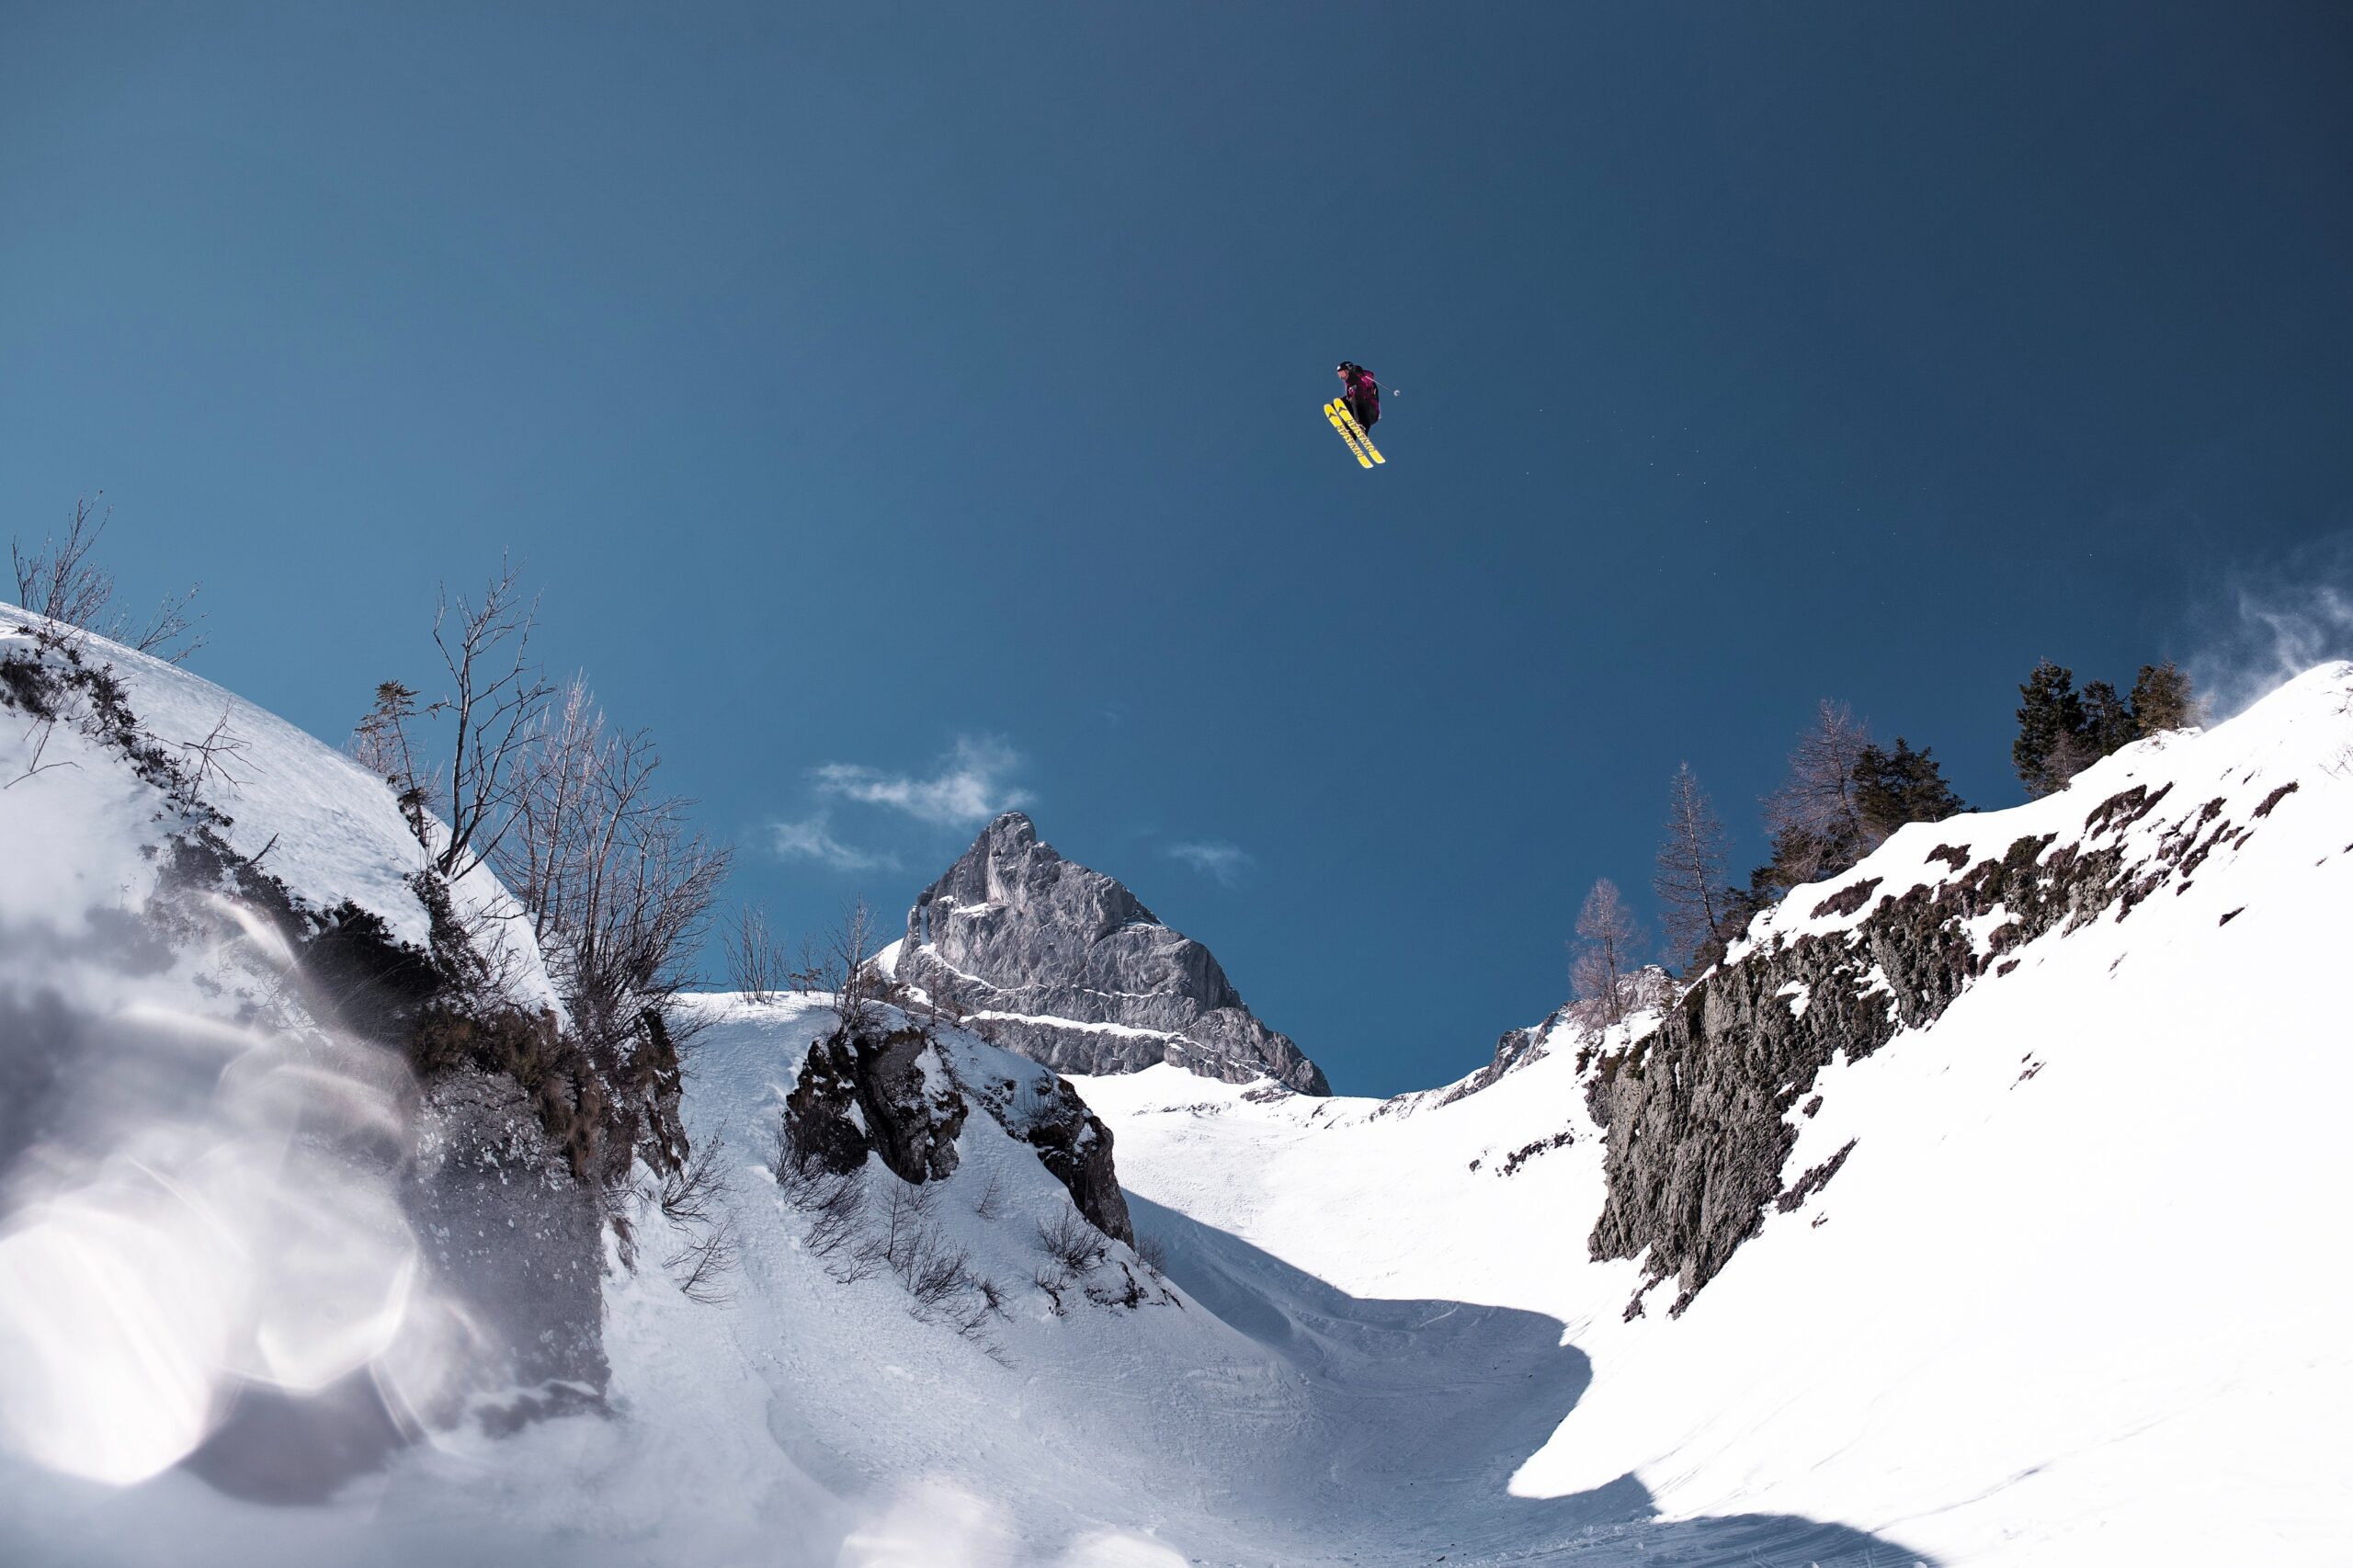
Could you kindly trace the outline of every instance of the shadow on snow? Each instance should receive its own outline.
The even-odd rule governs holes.
[[[1268,1484],[1257,1499],[1308,1542],[1329,1549],[1344,1540],[1402,1562],[1574,1562],[1600,1565],[1618,1561],[1748,1568],[1904,1568],[1929,1561],[1919,1553],[1845,1526],[1778,1514],[1659,1521],[1649,1490],[1631,1472],[1596,1490],[1548,1500],[1510,1496],[1510,1475],[1548,1440],[1592,1381],[1590,1358],[1563,1340],[1563,1324],[1537,1312],[1454,1302],[1356,1299],[1243,1240],[1129,1192],[1136,1228],[1165,1244],[1168,1276],[1202,1306],[1287,1362],[1302,1378],[1317,1427],[1312,1439],[1324,1455],[1312,1498],[1272,1482],[1274,1471],[1297,1468],[1297,1452],[1267,1458]]]

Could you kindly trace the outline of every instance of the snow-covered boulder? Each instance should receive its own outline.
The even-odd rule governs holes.
[[[918,1185],[947,1177],[958,1168],[960,1133],[976,1108],[1036,1152],[1040,1164],[1067,1190],[1081,1214],[1106,1235],[1129,1244],[1135,1240],[1117,1178],[1110,1131],[1057,1074],[952,1027],[916,1021],[896,1008],[875,1006],[849,1021],[833,1017],[831,1031],[813,1040],[784,1106],[782,1134],[793,1158],[837,1175],[858,1171],[872,1153],[898,1179]]]

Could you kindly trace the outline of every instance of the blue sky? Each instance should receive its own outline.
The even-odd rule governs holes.
[[[861,892],[893,914],[1005,803],[1215,949],[1253,1006],[1358,1093],[1451,1078],[1564,994],[1563,938],[1595,876],[1644,892],[1670,775],[1688,759],[1755,858],[1755,804],[1819,696],[1934,748],[1971,801],[2006,804],[2015,685],[2042,654],[2116,680],[2164,655],[2245,668],[2269,651],[2242,606],[2301,615],[2312,653],[2343,641],[2316,606],[2353,543],[2353,15],[2339,6],[0,6],[0,508],[34,536],[96,490],[116,507],[109,556],[134,598],[201,577],[211,637],[199,669],[335,740],[386,676],[426,684],[434,584],[478,579],[510,548],[545,594],[543,649],[665,745],[668,775],[743,856],[733,892],[803,928]],[[1383,471],[1359,472],[1316,412],[1342,357],[1370,364],[1387,387]]]

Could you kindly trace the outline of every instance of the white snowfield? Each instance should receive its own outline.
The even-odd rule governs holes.
[[[2134,907],[2013,949],[2017,969],[1981,979],[1930,1026],[1826,1072],[1787,1169],[1790,1178],[1855,1144],[1835,1178],[1794,1212],[1776,1212],[1676,1321],[1670,1283],[1625,1322],[1638,1266],[1587,1261],[1586,1240],[1603,1199],[1602,1152],[1566,1033],[1544,1058],[1453,1104],[1271,1097],[1160,1069],[1077,1085],[1113,1128],[1128,1189],[1360,1298],[1444,1298],[1540,1313],[1592,1363],[1592,1381],[1515,1473],[1514,1499],[1561,1498],[1631,1472],[1667,1518],[1757,1511],[1844,1523],[1937,1563],[2195,1565],[2353,1562],[2353,1263],[2346,1206],[2353,1195],[2353,1038],[2341,991],[2353,950],[2353,664],[2317,667],[2225,724],[2136,744],[2037,803],[1904,829],[1859,869],[1779,905],[1750,942],[1852,927],[1879,899],[1955,874],[1928,851],[1948,845],[1995,858],[2022,836],[2081,842],[2093,808],[2136,785],[2172,790],[2121,835],[2134,862],[2182,832],[2212,849]],[[1881,879],[1856,915],[1814,914],[1832,887]]]
[[[1290,1568],[1416,1564],[2313,1563],[2353,1561],[2344,1501],[2353,1358],[2344,1347],[2347,1030],[2333,1002],[2353,886],[2353,666],[2332,665],[2212,732],[2136,746],[2048,801],[1903,833],[1859,870],[1888,894],[1948,874],[1939,843],[1996,856],[2022,835],[2080,838],[2091,807],[2138,782],[2176,789],[2126,832],[2140,853],[2219,795],[2234,835],[2131,912],[2024,946],[1932,1025],[1826,1074],[1791,1172],[1856,1143],[1839,1174],[1794,1213],[1776,1213],[1683,1314],[1620,1321],[1640,1266],[1586,1260],[1603,1175],[1568,1028],[1538,1058],[1457,1101],[1310,1099],[1155,1069],[1079,1085],[1112,1126],[1139,1235],[1166,1249],[1165,1289],[1122,1245],[1057,1287],[1040,1232],[1074,1210],[1031,1149],[976,1108],[915,1223],[1002,1303],[973,1317],[978,1285],[926,1312],[888,1265],[849,1280],[770,1172],[782,1098],[832,1019],[822,999],[701,998],[687,1062],[688,1129],[727,1176],[715,1212],[736,1256],[704,1301],[675,1283],[697,1231],[638,1202],[639,1267],[608,1268],[608,1407],[494,1436],[472,1426],[434,1433],[320,1503],[247,1502],[173,1461],[243,1381],[315,1388],[354,1364],[391,1394],[415,1369],[410,1252],[363,1187],[320,1180],[250,1068],[285,1062],[283,1043],[239,1032],[222,980],[267,967],[234,939],[151,974],[83,941],[144,889],[155,799],[95,751],[0,793],[0,1005],[54,984],[88,1013],[180,1019],[109,1078],[84,1160],[0,1213],[0,1562],[35,1564],[689,1565],[693,1568]],[[320,903],[355,896],[397,922],[415,849],[382,786],[325,747],[184,673],[121,659],[158,733],[195,740],[225,710],[249,744],[229,798],[235,843]],[[1026,1104],[1051,1086],[1047,1072],[946,1028],[922,1062],[932,1082]],[[865,1237],[911,1192],[872,1158],[858,1177]],[[1836,929],[1803,892],[1773,918]],[[12,726],[0,738],[6,778],[29,761]]]

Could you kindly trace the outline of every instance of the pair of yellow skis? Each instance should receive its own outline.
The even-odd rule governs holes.
[[[1374,446],[1366,431],[1358,424],[1344,401],[1336,401],[1324,404],[1324,413],[1334,427],[1347,443],[1361,467],[1369,469],[1379,463],[1385,463],[1385,459]]]

